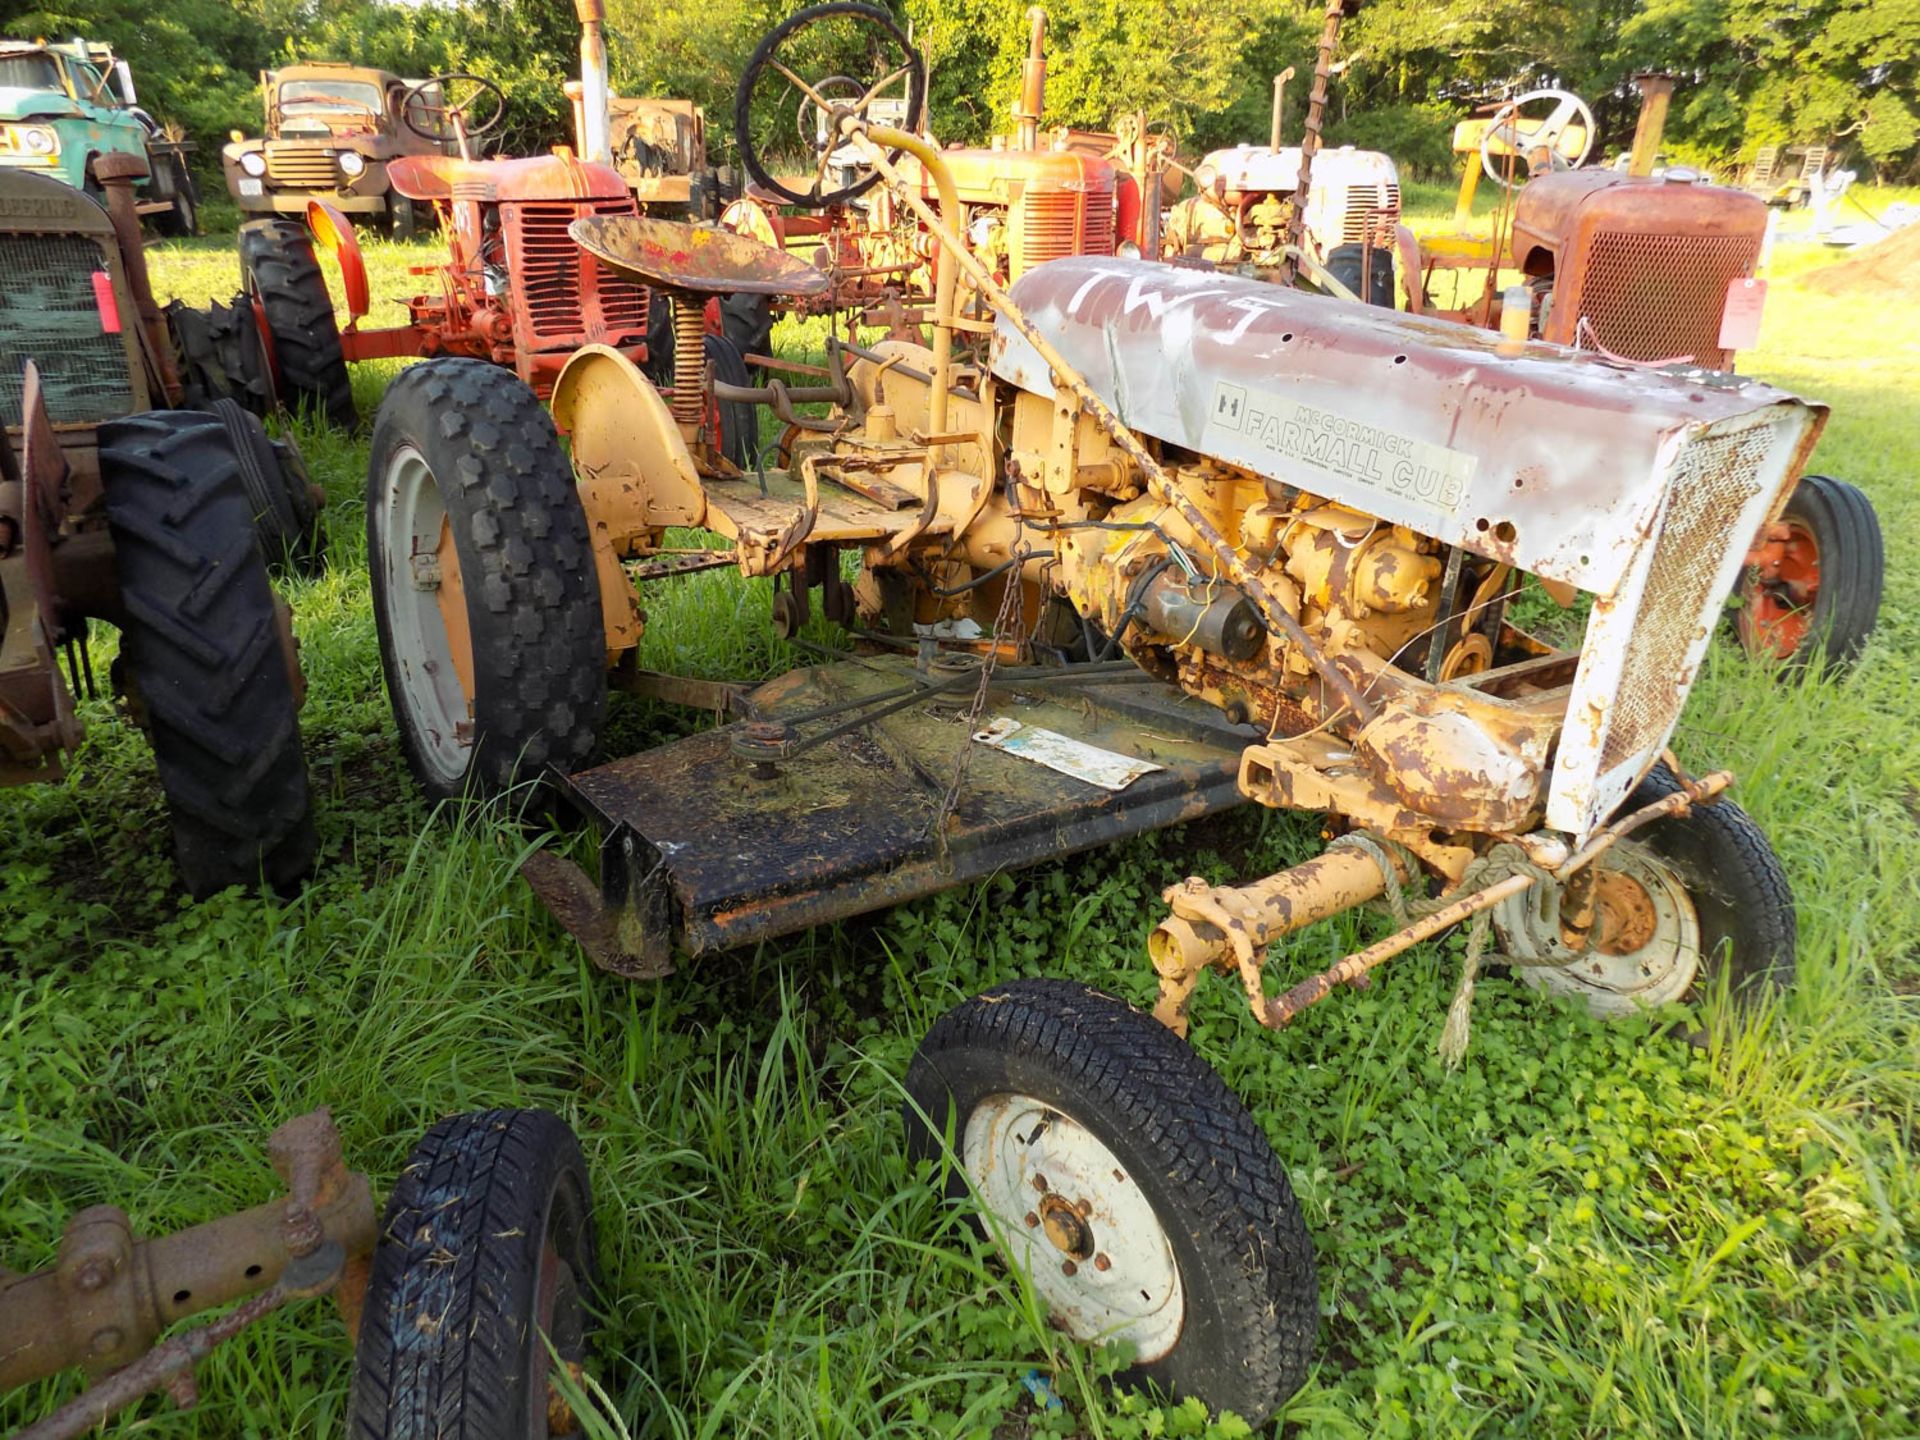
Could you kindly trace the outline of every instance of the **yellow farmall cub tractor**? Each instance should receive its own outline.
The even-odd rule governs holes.
[[[550,856],[528,868],[536,888],[602,966],[632,977],[1247,802],[1316,813],[1337,837],[1317,859],[1239,886],[1177,885],[1146,947],[1160,996],[1152,1016],[1076,983],[1017,981],[963,1004],[932,1027],[907,1077],[910,1146],[978,1204],[1067,1334],[1130,1346],[1134,1377],[1261,1421],[1305,1379],[1319,1313],[1312,1245],[1282,1167],[1254,1119],[1185,1040],[1190,1001],[1209,971],[1228,977],[1260,1025],[1276,1027],[1420,940],[1470,922],[1469,959],[1442,1043],[1462,1053],[1475,965],[1494,946],[1529,983],[1622,1016],[1724,985],[1741,996],[1786,983],[1794,971],[1795,909],[1779,863],[1718,772],[1689,777],[1666,749],[1751,536],[1800,474],[1825,411],[1743,378],[1628,371],[1567,350],[1231,277],[1115,257],[1058,258],[1001,287],[945,219],[963,213],[939,151],[825,96],[835,132],[938,239],[933,344],[835,342],[795,396],[831,403],[792,439],[790,465],[743,475],[718,453],[694,376],[665,397],[617,351],[589,346],[558,377],[550,417],[511,373],[463,360],[430,360],[397,378],[377,420],[369,473],[369,538],[388,683],[406,754],[429,792],[486,795],[543,776],[601,836],[598,878]],[[722,559],[781,586],[775,600],[803,611],[816,591],[864,651],[743,691],[639,671],[631,660],[644,622],[635,583]],[[627,215],[577,220],[575,238],[612,269],[676,296],[752,288],[815,295],[829,278],[779,251],[715,229]],[[617,759],[597,754],[608,676],[623,687],[731,711],[734,722]],[[1377,898],[1395,911],[1393,932],[1320,974],[1286,974],[1287,934]],[[1583,644],[1557,650],[1516,625],[1508,602],[1528,573],[1592,597]],[[942,200],[928,203],[892,151],[911,154]],[[689,557],[669,537],[708,531],[721,550]],[[976,301],[993,315],[988,335],[955,324]]]

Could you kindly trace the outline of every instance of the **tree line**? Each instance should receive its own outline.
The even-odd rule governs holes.
[[[1411,175],[1435,179],[1453,168],[1448,132],[1472,106],[1522,87],[1559,84],[1593,103],[1608,147],[1624,144],[1636,105],[1630,77],[1650,69],[1679,77],[1666,147],[1676,160],[1731,167],[1765,144],[1830,144],[1859,170],[1889,181],[1920,180],[1920,0],[1366,0],[1345,20],[1330,97],[1329,139],[1389,151]],[[349,59],[411,76],[463,69],[498,81],[509,96],[509,145],[525,153],[569,138],[562,82],[577,75],[578,28],[571,0],[69,0],[29,8],[0,3],[0,34],[107,40],[132,62],[147,108],[187,129],[208,163],[230,129],[259,130],[258,71],[294,59]],[[1287,135],[1298,137],[1323,9],[1303,0],[1050,0],[1048,122],[1099,129],[1132,110],[1172,125],[1189,156],[1218,145],[1266,139],[1273,75],[1291,64]],[[799,0],[606,0],[613,80],[620,93],[688,96],[706,105],[714,159],[729,159],[733,83],[752,48]],[[907,25],[932,66],[931,121],[942,141],[978,141],[1006,127],[1025,49],[1027,0],[880,0]]]

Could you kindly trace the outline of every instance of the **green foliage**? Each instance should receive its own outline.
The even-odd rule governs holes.
[[[1451,106],[1430,102],[1408,105],[1392,104],[1355,111],[1326,130],[1327,143],[1383,152],[1393,157],[1404,180],[1446,180],[1454,174],[1458,165],[1451,148],[1451,134],[1459,113]]]

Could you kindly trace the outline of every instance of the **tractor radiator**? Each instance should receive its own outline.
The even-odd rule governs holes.
[[[589,340],[618,346],[644,341],[647,325],[648,291],[587,257],[567,231],[573,220],[594,215],[633,214],[632,202],[622,197],[562,203],[531,203],[509,207],[508,225],[517,232],[512,251],[520,260],[516,284],[531,349],[575,348]]]
[[[1639,362],[1686,360],[1710,369],[1723,370],[1731,367],[1732,355],[1718,346],[1720,327],[1730,282],[1751,275],[1758,258],[1759,236],[1747,234],[1712,236],[1660,235],[1599,228],[1585,254],[1565,266],[1564,275],[1578,280],[1553,302],[1573,306],[1570,322],[1585,321],[1593,340],[1612,353]]]
[[[1389,247],[1393,245],[1400,212],[1400,189],[1396,183],[1349,185],[1341,211],[1341,244],[1369,244],[1379,247]]]
[[[269,175],[275,182],[298,188],[336,189],[341,185],[343,178],[332,151],[308,145],[283,148],[269,145],[266,150]]]
[[[7,279],[0,291],[0,353],[7,361],[0,369],[0,423],[14,427],[22,422],[23,362],[32,358],[40,368],[49,417],[56,424],[89,424],[129,414],[135,406],[123,327],[137,322],[137,316],[104,313],[96,292],[96,278],[110,274],[100,242],[78,235],[0,233],[0,271]]]
[[[1029,184],[1018,202],[1010,263],[1011,279],[1039,264],[1070,255],[1108,256],[1114,253],[1114,209],[1111,183],[1089,177],[1083,188],[1056,188],[1036,183]]]

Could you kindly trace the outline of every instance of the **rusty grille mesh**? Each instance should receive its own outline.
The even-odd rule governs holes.
[[[1391,245],[1399,217],[1400,193],[1398,184],[1361,185],[1349,187],[1342,217],[1342,243],[1365,243],[1371,234],[1374,245]]]
[[[0,322],[0,420],[10,427],[22,422],[24,361],[32,358],[40,368],[49,416],[54,423],[91,423],[128,414],[135,403],[123,337],[103,330],[92,277],[104,269],[102,245],[81,235],[0,234]],[[133,317],[122,313],[123,325]]]
[[[1677,716],[1687,653],[1703,625],[1711,626],[1718,617],[1704,614],[1722,558],[1743,538],[1735,534],[1743,508],[1759,488],[1759,475],[1775,437],[1771,427],[1759,426],[1728,434],[1708,436],[1689,442],[1675,462],[1672,500],[1655,551],[1641,608],[1632,634],[1601,757],[1600,770],[1603,774],[1661,742]]]
[[[1597,230],[1586,257],[1576,305],[1602,347],[1632,360],[1655,361],[1684,357],[1712,369],[1728,369],[1732,356],[1719,348],[1718,339],[1729,283],[1750,274],[1758,258],[1759,238],[1747,235],[1696,237]]]
[[[303,187],[334,189],[340,185],[341,179],[332,151],[312,147],[278,148],[269,145],[267,153],[269,174],[272,179],[285,184]]]
[[[595,200],[549,204],[528,204],[518,207],[520,238],[518,283],[537,342],[552,341],[573,344],[588,331],[588,307],[581,283],[582,260],[594,267],[600,315],[605,324],[608,344],[644,337],[647,323],[647,290],[588,258],[568,233],[568,226],[577,218],[603,214],[632,214],[632,203],[619,197]]]
[[[1049,189],[1030,185],[1021,200],[1018,248],[1011,265],[1012,279],[1043,262],[1072,255],[1112,255],[1114,247],[1113,193],[1109,185],[1089,183],[1084,190]]]

